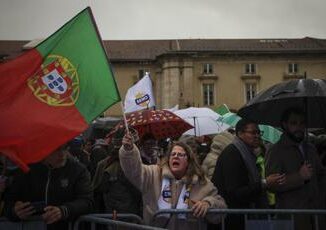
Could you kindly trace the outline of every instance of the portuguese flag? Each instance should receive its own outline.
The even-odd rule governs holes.
[[[89,6],[77,15],[52,35],[36,47],[13,60],[0,64],[0,153],[5,155],[20,166],[24,171],[28,170],[28,164],[40,161],[58,147],[83,132],[96,117],[120,100],[120,97],[113,74]]]

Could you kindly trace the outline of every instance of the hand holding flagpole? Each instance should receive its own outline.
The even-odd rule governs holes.
[[[133,148],[133,141],[132,136],[128,131],[128,134],[127,132],[123,138],[122,143],[124,149],[128,151],[131,151]]]

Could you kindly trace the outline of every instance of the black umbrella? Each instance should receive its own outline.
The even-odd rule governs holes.
[[[281,127],[280,120],[283,112],[290,107],[300,107],[306,114],[307,128],[326,128],[326,80],[320,79],[300,79],[298,80],[293,80],[280,83],[273,86],[265,90],[260,93],[239,110],[238,114],[243,117],[253,120],[261,124],[265,124],[277,127]]]

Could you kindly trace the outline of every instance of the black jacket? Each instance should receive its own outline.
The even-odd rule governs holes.
[[[14,179],[12,184],[9,188],[5,195],[5,214],[10,220],[17,221],[20,219],[13,213],[13,208],[16,201],[31,202],[38,202],[42,201],[46,202],[46,205],[59,206],[63,212],[64,220],[50,225],[49,224],[48,229],[66,229],[69,221],[72,221],[81,215],[91,212],[93,208],[93,195],[89,173],[85,167],[72,158],[68,158],[64,167],[54,169],[50,169],[45,165],[41,163],[34,164],[30,166],[30,171],[26,174],[19,175]]]
[[[232,143],[223,150],[220,156],[217,161],[214,173],[212,179],[212,181],[217,188],[222,196],[225,200],[229,208],[259,208],[260,204],[258,199],[262,194],[262,187],[260,182],[256,183],[249,183],[249,173],[244,161],[240,153],[236,147]]]
[[[249,172],[241,155],[241,154],[234,144],[229,144],[222,152],[217,161],[212,180],[213,184],[217,187],[218,191],[225,200],[229,208],[234,209],[265,208],[267,207],[267,200],[266,193],[262,190],[262,186],[260,182],[250,183]],[[231,230],[240,230],[245,229],[245,223],[242,215],[236,215],[232,214],[227,216],[226,221],[226,229]]]

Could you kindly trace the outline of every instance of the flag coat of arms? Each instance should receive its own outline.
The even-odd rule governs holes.
[[[116,84],[107,56],[100,37],[90,8],[88,7],[77,15],[40,44],[13,60],[0,64],[0,84],[1,88],[0,95],[0,154],[4,154],[26,171],[29,163],[33,163],[41,160],[58,147],[83,132],[96,117],[120,100],[120,96]]]
[[[155,102],[153,94],[152,83],[152,82],[148,73],[146,73],[146,75],[132,87],[128,89],[125,99],[124,107],[125,113],[128,113],[144,109],[147,109],[155,106]]]

